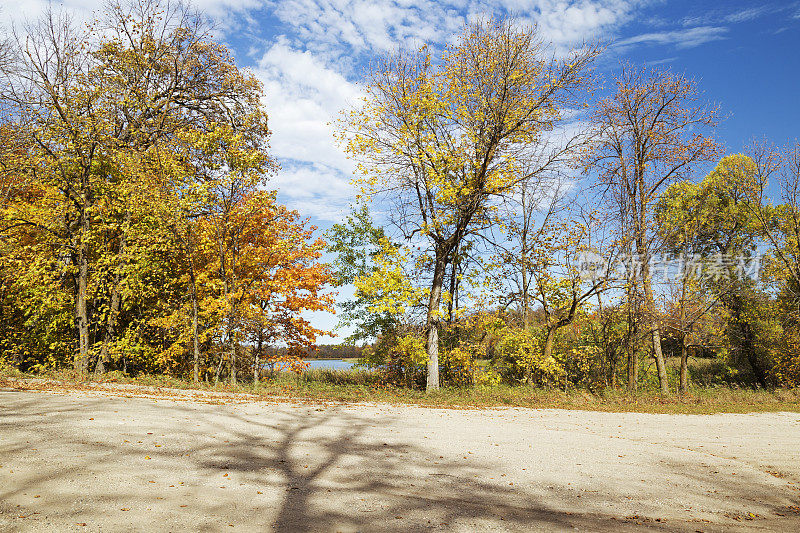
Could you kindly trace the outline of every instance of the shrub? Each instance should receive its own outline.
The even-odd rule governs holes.
[[[479,351],[479,347],[468,343],[461,343],[452,349],[441,354],[440,359],[440,367],[442,379],[445,384],[461,387],[468,387],[474,385],[477,366],[475,361]]]
[[[500,369],[501,376],[508,383],[518,382],[535,384],[541,386],[560,386],[564,381],[566,372],[562,363],[552,356],[544,358],[539,340],[533,332],[514,328],[507,328],[502,331],[496,348],[495,363]]]
[[[375,346],[364,351],[364,356],[359,360],[359,364],[379,371],[387,384],[412,388],[422,388],[425,384],[427,356],[424,344],[421,338],[413,334],[399,335],[394,332],[381,336]]]

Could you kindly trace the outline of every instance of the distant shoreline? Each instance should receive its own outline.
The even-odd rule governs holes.
[[[339,360],[349,362],[355,362],[360,358],[354,357],[314,357],[306,356],[301,358],[304,360]]]

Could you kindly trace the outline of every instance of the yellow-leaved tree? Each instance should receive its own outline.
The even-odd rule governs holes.
[[[370,71],[363,105],[346,113],[338,124],[338,135],[358,165],[357,183],[363,196],[374,201],[383,196],[393,203],[390,211],[406,239],[420,238],[428,245],[430,287],[426,312],[427,390],[439,388],[438,343],[443,284],[447,267],[463,240],[500,222],[501,215],[496,205],[502,196],[512,194],[523,183],[536,180],[572,162],[580,146],[579,137],[551,134],[571,116],[566,111],[581,107],[581,94],[591,81],[589,66],[600,50],[592,45],[573,50],[558,58],[540,40],[536,28],[519,25],[511,20],[482,20],[469,25],[452,45],[448,45],[437,58],[427,48],[390,55]]]

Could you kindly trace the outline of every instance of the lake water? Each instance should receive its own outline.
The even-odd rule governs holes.
[[[339,359],[306,359],[305,362],[309,364],[308,370],[318,369],[349,370],[351,370],[355,363]],[[277,364],[274,369],[279,371],[288,370],[283,365]],[[265,371],[269,370],[270,368],[268,364],[264,364],[263,367]]]
[[[305,360],[309,365],[309,369],[322,369],[345,370],[350,370],[355,363],[339,359],[311,359]]]

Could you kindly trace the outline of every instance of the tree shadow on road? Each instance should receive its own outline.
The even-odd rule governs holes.
[[[28,463],[28,474],[16,477],[1,472],[0,502],[23,505],[9,510],[24,516],[36,512],[54,524],[95,523],[117,528],[219,530],[231,523],[253,530],[298,531],[455,530],[567,530],[617,531],[643,528],[695,531],[697,524],[624,521],[624,516],[614,516],[614,492],[598,480],[594,497],[574,500],[573,488],[553,483],[546,487],[521,487],[499,477],[498,465],[444,452],[398,431],[390,411],[336,406],[278,404],[218,405],[133,399],[85,397],[78,403],[68,397],[20,395],[0,407],[0,456],[4,466]],[[666,476],[691,476],[686,463],[662,464]],[[132,523],[121,509],[146,509],[147,522]],[[732,483],[725,488],[735,497],[743,497],[755,487]],[[31,501],[34,492],[43,497]]]

